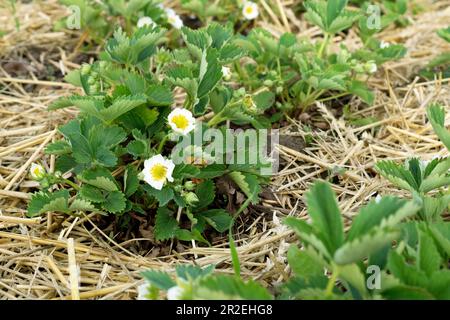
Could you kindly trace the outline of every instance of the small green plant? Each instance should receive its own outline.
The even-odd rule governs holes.
[[[232,217],[223,207],[233,200],[231,194],[222,194],[216,197],[216,183],[218,178],[225,179],[254,203],[258,202],[259,184],[266,179],[259,174],[259,169],[270,164],[229,164],[211,161],[212,155],[205,151],[209,141],[191,142],[185,146],[189,152],[181,163],[173,163],[173,152],[179,144],[199,131],[213,127],[219,131],[227,129],[214,127],[219,121],[210,121],[209,125],[198,122],[194,116],[205,114],[209,102],[217,96],[215,88],[223,85],[223,65],[241,57],[242,53],[233,43],[232,31],[217,24],[212,24],[205,28],[195,31],[184,27],[181,32],[188,48],[171,51],[158,46],[166,30],[156,27],[141,27],[129,36],[119,29],[107,43],[101,60],[68,74],[65,80],[82,88],[85,94],[61,98],[50,106],[50,110],[74,106],[80,111],[79,117],[58,128],[64,138],[47,146],[46,153],[56,155],[56,173],[52,174],[39,171],[35,178],[41,182],[42,190],[33,195],[29,205],[28,216],[34,216],[53,211],[76,215],[86,212],[97,212],[101,214],[114,214],[122,223],[129,220],[128,213],[149,214],[154,222],[156,241],[176,238],[187,241],[193,239],[208,244],[207,240],[201,235],[208,225],[220,232],[228,230]],[[183,88],[185,95],[183,107],[172,108],[174,103],[173,92],[178,88]],[[238,150],[224,148],[223,154],[215,154],[212,159],[230,156],[237,152],[251,153],[250,149]],[[238,108],[240,103],[224,101],[220,107],[224,108],[231,102]],[[58,191],[50,191],[56,184]]]
[[[447,195],[441,194],[432,198],[424,194],[436,188],[448,187],[450,183],[448,177],[449,167],[447,158],[434,160],[428,164],[421,164],[419,159],[409,160],[407,168],[384,161],[377,165],[379,171],[396,185],[411,192],[415,196],[410,200],[387,196],[371,200],[353,219],[348,231],[344,233],[344,224],[335,195],[327,182],[317,181],[306,195],[307,211],[311,222],[291,217],[285,218],[285,224],[294,230],[300,239],[301,247],[293,244],[288,251],[287,257],[292,273],[292,278],[274,290],[273,298],[280,299],[450,299],[450,273],[448,262],[450,255],[450,223],[441,218],[450,203]],[[172,280],[169,274],[152,271],[145,272],[146,283],[142,288],[141,296],[154,299],[159,298],[158,290],[166,290],[168,299],[216,298],[229,299],[270,298],[266,290],[251,281],[246,283],[240,278],[237,255],[230,235],[230,244],[236,276],[227,278],[212,273],[212,266],[204,273],[197,271],[198,277],[180,277],[178,270],[176,283]],[[428,108],[428,117],[436,133],[446,147],[450,149],[450,133],[445,127],[445,113],[442,106],[433,105]]]
[[[426,68],[420,72],[420,75],[428,79],[433,79],[437,76],[441,76],[442,78],[446,78],[450,77],[450,53],[446,52],[439,55],[429,62]],[[437,33],[439,36],[447,42],[450,43],[450,26],[443,29],[438,30]]]
[[[190,265],[178,265],[175,269],[175,280],[173,280],[169,274],[165,272],[150,270],[141,273],[145,279],[145,283],[139,288],[139,295],[138,299],[161,299],[161,292],[165,292],[165,297],[170,300],[196,300],[200,299],[207,300],[234,300],[238,299],[251,300],[269,300],[273,298],[271,294],[264,288],[254,281],[245,281],[238,277],[213,273],[214,269],[213,265],[202,268]]]
[[[447,208],[450,203],[450,195],[442,191],[442,187],[447,187],[450,183],[450,176],[449,172],[450,166],[450,157],[444,157],[442,158],[435,158],[430,161],[424,161],[417,158],[410,158],[403,166],[392,161],[388,160],[377,163],[376,168],[378,172],[398,187],[410,191],[413,197],[422,200],[425,205],[418,215],[424,220],[429,221],[439,220],[443,211]],[[450,133],[445,127],[445,112],[443,107],[436,104],[429,107],[427,111],[429,120],[432,125],[435,132],[446,147],[450,151]]]
[[[368,265],[379,264],[383,257],[383,250],[391,247],[393,241],[399,239],[401,234],[400,222],[413,215],[421,208],[418,202],[401,200],[393,197],[385,197],[378,202],[374,200],[361,210],[355,218],[348,233],[344,234],[342,218],[337,202],[329,185],[324,182],[316,182],[307,195],[307,207],[312,224],[293,218],[287,218],[285,223],[296,231],[302,242],[303,250],[298,249],[295,245],[291,247],[288,253],[288,261],[295,275],[285,286],[286,295],[302,299],[354,299],[369,298],[371,295],[366,286],[366,269]],[[325,273],[325,269],[330,274],[329,279]]]
[[[305,17],[309,21],[320,28],[324,35],[322,40],[312,44],[311,39],[298,39],[293,33],[285,33],[277,40],[266,31],[258,28],[252,30],[248,36],[239,40],[240,45],[247,50],[255,63],[249,63],[242,67],[236,65],[235,68],[242,83],[251,90],[260,88],[262,84],[276,94],[276,108],[282,112],[305,110],[317,101],[325,101],[334,100],[347,95],[356,95],[369,105],[374,101],[374,95],[366,83],[371,74],[377,71],[377,66],[389,60],[400,58],[405,54],[404,46],[384,44],[373,38],[374,32],[365,28],[359,29],[360,35],[364,42],[364,47],[352,52],[342,44],[337,52],[330,52],[330,40],[337,34],[351,27],[359,20],[363,21],[367,20],[362,11],[346,9],[347,1],[342,0],[332,1],[305,1],[304,5],[306,9]],[[273,115],[274,121],[280,118]]]
[[[83,0],[60,0],[60,3],[68,7],[71,14],[57,22],[55,26],[56,29],[80,29],[94,41],[101,44],[113,31],[117,26],[121,26],[124,30],[130,33],[136,28],[142,27],[146,25],[150,25],[171,26],[179,30],[183,26],[183,22],[179,16],[171,9],[163,7],[160,1],[150,0],[107,0],[103,1]]]
[[[328,183],[319,181],[314,184],[307,195],[307,208],[312,223],[290,217],[284,222],[295,231],[301,240],[301,249],[296,244],[290,247],[287,256],[293,276],[286,282],[274,289],[275,295],[251,280],[243,281],[238,272],[232,277],[213,273],[213,265],[203,269],[188,265],[176,266],[174,281],[169,273],[152,270],[142,272],[146,281],[139,289],[139,299],[158,299],[163,298],[180,300],[203,299],[300,299],[304,300],[331,299],[450,299],[450,271],[447,264],[450,253],[450,224],[446,222],[427,223],[413,220],[421,206],[421,202],[404,200],[394,197],[385,197],[372,201],[360,210],[347,233],[344,232],[342,218],[336,199]]]

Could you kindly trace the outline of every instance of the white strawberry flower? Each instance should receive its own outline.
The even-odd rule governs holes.
[[[34,163],[31,164],[30,173],[31,177],[36,180],[39,180],[43,178],[46,172],[44,168],[41,165]]]
[[[377,66],[375,62],[373,61],[369,61],[368,63],[367,61],[366,68],[368,69],[366,69],[369,73],[373,73],[377,72]]]
[[[146,16],[145,16],[143,17],[142,17],[138,20],[137,25],[138,28],[141,28],[145,26],[155,26],[156,24],[150,17]]]
[[[379,194],[377,194],[376,198],[375,196],[375,201],[376,203],[380,203],[382,199],[381,195]]]
[[[166,181],[173,182],[173,178],[172,175],[175,165],[171,159],[165,159],[162,155],[158,154],[144,161],[144,168],[142,172],[144,177],[144,181],[157,190],[161,190]]]
[[[166,8],[165,10],[167,17],[168,22],[176,29],[181,29],[183,26],[184,25],[182,20],[178,14],[172,9],[170,8]]]
[[[147,297],[149,293],[149,290],[150,284],[147,280],[144,284],[139,285],[137,289],[138,293],[137,301],[138,300],[149,300]]]
[[[381,41],[380,44],[380,48],[383,49],[388,48],[390,45],[390,43],[383,41]]]
[[[223,78],[225,81],[229,81],[231,78],[231,71],[229,67],[223,66],[222,65],[222,70]]]
[[[178,286],[174,286],[174,287],[169,288],[167,292],[167,299],[170,300],[181,300],[183,295],[183,290],[182,288]]]
[[[195,128],[195,119],[190,111],[186,109],[176,108],[168,116],[168,122],[173,131],[177,133],[182,135],[186,135],[190,132]]]
[[[257,4],[251,1],[246,1],[243,6],[242,15],[243,13],[244,18],[248,20],[252,20],[258,17],[259,13],[259,10]]]

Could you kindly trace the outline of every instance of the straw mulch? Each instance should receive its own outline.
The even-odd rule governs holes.
[[[27,198],[37,185],[27,175],[30,164],[38,160],[50,170],[54,168],[54,158],[43,155],[44,146],[57,138],[56,127],[76,115],[73,109],[46,112],[46,107],[57,98],[77,89],[61,82],[62,75],[90,58],[88,54],[79,54],[79,33],[52,32],[52,22],[66,13],[54,0],[27,4],[17,4],[16,16],[21,24],[17,31],[8,7],[0,8],[0,30],[11,32],[0,38],[0,299],[133,299],[136,295],[136,286],[142,282],[139,272],[147,268],[170,270],[178,263],[195,263],[201,266],[214,263],[221,272],[232,273],[228,245],[225,237],[217,239],[212,247],[199,247],[194,244],[167,243],[148,247],[152,230],[141,230],[146,237],[136,238],[131,235],[127,241],[118,243],[110,232],[96,226],[96,216],[88,215],[81,219],[54,214],[32,219],[25,218]],[[329,102],[319,103],[299,120],[289,119],[281,130],[280,158],[282,167],[263,194],[261,204],[250,208],[237,223],[235,234],[244,277],[254,277],[268,286],[287,279],[289,272],[285,259],[288,243],[296,240],[291,231],[281,225],[280,220],[287,215],[306,217],[303,195],[316,178],[326,178],[333,182],[347,226],[360,207],[377,194],[400,193],[388,183],[377,176],[373,169],[376,161],[387,158],[402,161],[415,154],[429,160],[436,154],[445,155],[444,149],[426,121],[425,108],[430,102],[440,102],[448,107],[450,92],[447,79],[426,82],[414,76],[431,58],[450,49],[448,45],[435,35],[435,29],[447,26],[450,16],[449,1],[438,1],[425,13],[415,17],[413,23],[406,28],[385,30],[380,37],[387,41],[405,43],[409,51],[405,59],[385,65],[370,82],[377,92],[376,103],[369,108],[356,99],[347,100],[354,117],[376,117],[379,121],[363,127],[356,127],[343,120],[340,112],[330,108]],[[289,30],[311,36],[319,35],[317,28],[310,28],[293,14],[293,1],[263,0],[261,26],[277,35]],[[345,40],[348,45],[359,45],[351,32]],[[314,128],[312,133],[305,130],[305,124]],[[305,145],[311,135],[313,144]]]

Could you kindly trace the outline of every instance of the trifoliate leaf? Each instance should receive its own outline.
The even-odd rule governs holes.
[[[414,191],[419,189],[418,185],[410,171],[390,160],[385,160],[377,163],[375,167],[378,172],[387,179],[400,188],[405,189],[410,191]]]

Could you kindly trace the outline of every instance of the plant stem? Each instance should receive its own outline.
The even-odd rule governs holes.
[[[336,99],[347,95],[351,93],[345,92],[332,96],[317,100],[317,101],[322,102],[323,102]]]
[[[333,288],[339,273],[339,270],[337,266],[335,266],[330,278],[327,284],[325,294],[328,298],[329,297],[333,294]]]
[[[163,139],[161,141],[157,148],[157,153],[160,154],[165,144],[169,137],[169,134],[165,135]]]
[[[218,124],[219,123],[225,120],[222,116],[223,110],[222,110],[211,118],[207,123],[208,127],[211,127]]]
[[[235,276],[240,277],[240,263],[237,250],[235,245],[233,236],[232,232],[232,228],[236,219],[245,208],[249,205],[253,197],[255,192],[242,204],[242,205],[239,209],[234,215],[230,223],[228,236],[229,238],[229,244],[231,253],[232,263],[235,274]]]
[[[318,57],[321,58],[322,58],[324,51],[326,51],[326,47],[327,47],[330,36],[328,33],[325,33],[324,39],[318,53]]]
[[[69,185],[75,189],[75,190],[79,190],[81,188],[78,185],[67,179],[63,179],[63,182]]]

